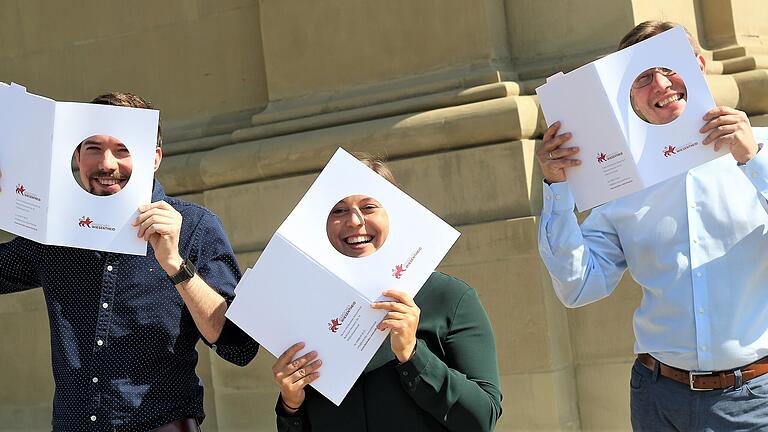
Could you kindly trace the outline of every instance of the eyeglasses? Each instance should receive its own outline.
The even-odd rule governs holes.
[[[650,84],[653,80],[656,73],[658,73],[665,77],[676,75],[676,72],[670,69],[662,67],[656,67],[645,72],[638,76],[632,84],[632,88],[637,89],[644,87]]]

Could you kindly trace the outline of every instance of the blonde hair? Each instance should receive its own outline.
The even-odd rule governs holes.
[[[351,154],[378,174],[396,186],[399,186],[391,170],[385,162],[383,158],[368,153],[360,152],[355,152]]]

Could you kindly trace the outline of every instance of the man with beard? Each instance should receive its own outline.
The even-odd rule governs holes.
[[[642,288],[643,298],[633,316],[637,359],[631,371],[630,390],[631,420],[634,431],[764,430],[768,413],[768,281],[768,267],[762,258],[768,255],[768,155],[757,145],[746,113],[727,107],[716,107],[702,118],[703,145],[719,149],[726,146],[732,153],[646,189],[595,208],[580,227],[573,212],[574,202],[566,184],[566,168],[578,165],[578,148],[561,148],[571,137],[567,133],[558,135],[559,123],[555,123],[545,132],[543,145],[536,155],[545,177],[544,200],[539,232],[539,251],[551,275],[558,298],[569,308],[585,305],[610,295],[627,269]],[[635,112],[652,124],[667,124],[680,115],[687,101],[682,80],[673,71],[660,67],[647,70],[632,82],[631,98]],[[672,23],[652,21],[639,24],[622,39],[619,50],[676,26]],[[706,63],[695,40],[688,34],[702,73]]]
[[[234,254],[218,217],[201,206],[166,196],[161,185],[155,179],[151,204],[142,206],[134,223],[138,235],[150,243],[146,257],[38,244],[22,237],[0,245],[0,293],[11,293],[42,286],[50,318],[53,372],[56,388],[53,404],[53,430],[60,431],[197,431],[203,418],[203,387],[195,372],[197,361],[196,344],[200,338],[223,358],[242,367],[256,355],[258,345],[224,316],[240,274]],[[125,187],[131,175],[132,163],[128,150],[117,138],[99,134],[83,141],[74,154],[85,190],[97,195],[113,195]],[[94,99],[91,103],[151,109],[150,103],[130,93],[110,93]],[[163,159],[159,127],[154,166],[155,172]]]

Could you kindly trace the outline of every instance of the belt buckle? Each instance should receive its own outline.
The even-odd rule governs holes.
[[[694,371],[689,371],[689,386],[690,390],[695,391],[709,391],[713,389],[705,388],[696,388],[694,385],[695,376],[699,376],[708,375],[712,374],[710,372]]]

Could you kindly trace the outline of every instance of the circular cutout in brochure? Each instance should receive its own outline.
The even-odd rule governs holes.
[[[88,193],[98,196],[109,196],[117,194],[126,187],[132,173],[132,160],[129,150],[120,139],[107,135],[94,135],[85,139],[74,148],[72,159],[72,173],[77,183]]]
[[[343,255],[356,258],[370,256],[382,247],[387,238],[389,230],[389,218],[386,211],[379,201],[367,195],[351,195],[341,200],[333,206],[328,215],[326,225],[327,236],[332,246]]]
[[[655,67],[646,70],[639,74],[632,83],[630,90],[630,103],[638,117],[647,123],[655,125],[663,125],[672,122],[682,114],[687,104],[687,89],[682,77],[673,70],[665,67]]]

